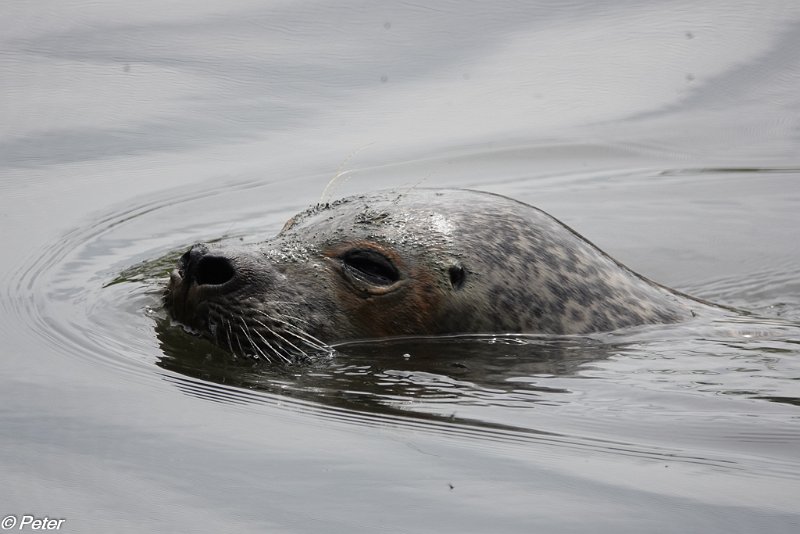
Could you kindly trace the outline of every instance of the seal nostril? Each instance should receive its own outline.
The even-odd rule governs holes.
[[[204,256],[198,260],[195,272],[195,280],[198,285],[221,285],[233,279],[235,275],[235,270],[230,261],[226,258],[218,256]]]

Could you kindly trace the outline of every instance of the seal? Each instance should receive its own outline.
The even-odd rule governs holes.
[[[233,353],[287,363],[312,356],[337,342],[385,337],[480,333],[586,334],[639,325],[684,321],[714,308],[709,304],[651,281],[622,265],[558,220],[533,206],[496,194],[468,190],[414,189],[407,191],[387,191],[355,196],[313,206],[290,219],[276,236],[260,244],[242,247],[196,243],[182,256],[168,283],[164,303],[174,319],[200,332]]]

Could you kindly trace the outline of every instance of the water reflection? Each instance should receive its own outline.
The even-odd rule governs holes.
[[[396,411],[404,402],[417,401],[512,408],[521,407],[528,408],[537,403],[560,403],[558,396],[571,393],[567,389],[546,385],[547,379],[556,376],[575,376],[585,363],[601,359],[618,352],[618,347],[585,337],[490,336],[464,336],[424,339],[414,338],[339,344],[333,358],[323,355],[314,363],[285,367],[271,365],[234,356],[204,339],[188,334],[167,319],[161,319],[155,324],[163,355],[158,362],[159,367],[222,384],[256,389],[352,409]]]
[[[610,390],[625,384],[657,391],[692,391],[709,394],[722,394],[796,405],[800,394],[793,386],[799,370],[791,357],[798,352],[793,336],[800,336],[800,325],[773,319],[742,318],[715,323],[649,327],[592,336],[458,336],[445,338],[381,340],[338,345],[333,359],[324,354],[315,363],[284,367],[237,357],[161,318],[155,326],[163,354],[157,362],[162,368],[223,385],[242,387],[346,409],[382,413],[446,414],[468,408],[469,414],[481,414],[480,407],[500,410],[581,403],[589,379],[602,379]]]

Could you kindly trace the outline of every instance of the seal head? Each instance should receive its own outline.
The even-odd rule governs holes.
[[[532,206],[495,194],[463,190],[416,189],[359,195],[312,207],[290,219],[278,235],[259,245],[241,248],[198,244],[184,254],[170,279],[164,302],[174,318],[239,354],[286,361],[321,350],[331,343],[371,338],[473,333],[521,333],[576,334],[605,331],[641,324],[677,322],[691,317],[706,304],[659,285],[629,270],[559,221]]]

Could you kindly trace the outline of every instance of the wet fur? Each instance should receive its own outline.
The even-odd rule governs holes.
[[[176,271],[166,293],[166,303],[175,318],[193,327],[235,353],[252,355],[272,361],[289,361],[324,349],[328,344],[349,340],[392,336],[470,333],[523,333],[578,334],[611,330],[636,325],[683,321],[710,309],[709,305],[652,282],[626,268],[565,225],[535,207],[501,196],[477,191],[416,189],[404,192],[390,191],[350,197],[310,208],[289,220],[277,236],[251,248],[206,247],[206,253],[225,256],[236,269],[236,281],[223,290],[187,285]],[[342,275],[341,254],[355,246],[378,251],[396,265],[402,277],[386,294],[375,294]],[[464,271],[464,281],[455,288],[448,273],[456,266]]]

